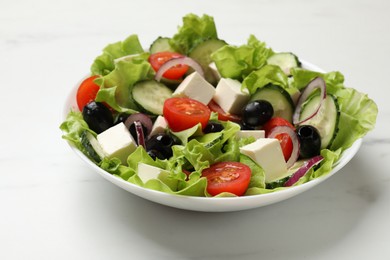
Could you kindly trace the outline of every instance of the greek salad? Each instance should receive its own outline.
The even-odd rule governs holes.
[[[378,110],[375,102],[366,95],[344,85],[344,76],[338,71],[325,73],[308,69],[296,55],[290,52],[277,52],[251,34],[243,45],[232,45],[218,36],[213,16],[189,14],[183,17],[182,24],[171,38],[160,36],[147,48],[142,46],[137,35],[131,35],[125,40],[107,45],[101,54],[93,61],[90,74],[78,87],[76,96],[77,106],[71,109],[60,127],[64,138],[100,167],[118,178],[146,188],[174,194],[211,197],[229,197],[255,195],[273,192],[304,183],[329,173],[344,151],[374,127]]]

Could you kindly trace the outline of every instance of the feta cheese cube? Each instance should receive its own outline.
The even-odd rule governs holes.
[[[261,138],[252,143],[244,146],[240,148],[240,152],[245,155],[249,157],[259,165],[262,167],[265,173],[265,182],[269,183],[277,180],[284,177],[288,174],[287,167],[280,144],[278,140],[273,138]]]
[[[173,94],[174,97],[187,97],[198,101],[206,105],[210,102],[213,97],[215,93],[215,88],[209,83],[197,72],[193,72],[193,73],[186,77],[180,85],[176,89]]]
[[[167,171],[163,169],[143,163],[139,163],[138,165],[137,174],[144,184],[150,180],[154,179],[158,179],[166,185],[172,190],[175,191],[177,190],[178,180],[170,177],[170,173]]]
[[[238,80],[234,80],[229,78],[221,78],[216,88],[216,91],[213,99],[225,112],[233,114],[240,114],[242,109],[248,101],[250,96],[248,91],[246,88],[243,92],[241,89],[241,84]]]
[[[131,135],[129,131],[123,123],[120,123],[112,127],[97,135],[97,139],[106,157],[111,158],[116,157],[121,160],[123,164],[127,165],[127,157],[135,150],[137,146]]]
[[[256,139],[263,138],[265,138],[265,131],[263,130],[241,130],[237,132],[236,135],[237,138],[243,138],[252,136]]]
[[[138,163],[138,168],[137,172],[139,177],[142,181],[144,183],[152,179],[157,179],[160,174],[162,170],[163,169],[153,166],[143,163]]]
[[[168,126],[166,121],[164,117],[162,116],[158,116],[155,121],[153,125],[152,129],[149,135],[150,136],[160,133],[164,133]]]

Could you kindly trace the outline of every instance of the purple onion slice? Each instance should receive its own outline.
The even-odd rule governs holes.
[[[143,129],[143,127],[140,121],[136,121],[134,122],[137,138],[137,142],[139,146],[147,147],[145,145],[145,137]]]
[[[303,176],[313,167],[321,162],[324,158],[320,155],[313,157],[304,162],[304,164],[286,181],[284,185],[285,187],[289,187],[296,183],[299,179]]]
[[[141,113],[134,113],[136,114],[132,114],[125,120],[125,124],[128,129],[129,129],[132,124],[137,121],[139,121],[146,130],[145,135],[146,136],[151,132],[153,125],[153,123],[150,117],[145,114]]]
[[[293,115],[293,124],[297,125],[303,123],[312,118],[317,114],[323,103],[326,97],[326,84],[324,80],[320,77],[316,77],[309,83],[300,96],[297,103],[296,108]],[[321,92],[321,101],[316,109],[312,114],[307,117],[300,120],[300,117],[299,119],[301,113],[302,105],[307,99],[313,91],[318,88],[319,88]]]
[[[179,65],[187,65],[191,67],[203,77],[204,77],[204,72],[201,66],[194,60],[188,57],[182,57],[178,58],[175,58],[171,59],[162,65],[156,73],[155,78],[156,81],[160,81],[163,76],[164,73],[172,67]]]

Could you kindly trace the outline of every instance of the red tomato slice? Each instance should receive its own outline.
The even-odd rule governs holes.
[[[295,128],[290,122],[283,118],[279,117],[274,117],[272,118],[264,124],[262,128],[265,132],[266,136],[267,136],[271,129],[272,129],[277,126],[288,126],[292,129],[295,130]]]
[[[178,53],[173,52],[169,52],[165,51],[167,52],[158,52],[150,55],[148,60],[154,70],[157,72],[163,64],[170,60],[174,58],[179,58],[184,56]],[[188,68],[188,66],[183,64],[184,65],[179,65],[172,67],[166,71],[163,75],[165,78],[174,80],[179,79],[187,72]]]
[[[99,85],[95,84],[94,81],[99,76],[95,75],[90,77],[89,77],[82,82],[77,90],[76,99],[79,110],[80,110],[81,112],[85,105],[94,100],[95,100],[97,93],[100,89]]]
[[[288,134],[282,134],[284,133],[275,136],[275,138],[279,140],[285,160],[288,161],[292,153],[293,148],[293,144],[291,139]],[[272,129],[277,126],[287,126],[294,130],[295,132],[295,128],[290,122],[283,118],[279,117],[272,117],[262,128],[265,132],[266,138],[271,130]]]
[[[170,128],[175,132],[184,130],[192,127],[200,123],[201,123],[203,129],[207,125],[211,112],[209,108],[201,102],[188,98],[168,98],[164,103],[163,111],[163,115],[167,122]]]
[[[293,148],[293,144],[291,139],[289,135],[287,134],[281,133],[283,134],[276,135],[275,138],[279,140],[281,146],[285,161],[287,162],[290,157],[292,153]]]
[[[209,107],[211,111],[219,113],[218,114],[218,119],[222,121],[228,121],[237,122],[237,123],[241,121],[241,117],[237,115],[231,114],[224,111],[215,101],[211,100],[207,107]]]
[[[207,191],[210,195],[214,196],[219,194],[223,192],[229,192],[239,196],[243,195],[248,188],[251,176],[251,171],[250,167],[246,165],[239,162],[219,162],[202,171],[202,176],[207,178]]]

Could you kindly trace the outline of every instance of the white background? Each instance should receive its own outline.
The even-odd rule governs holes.
[[[0,259],[286,259],[389,259],[390,215],[389,116],[390,5],[386,0],[330,1],[321,0],[275,1],[264,0],[218,1],[160,1],[96,1],[1,0],[0,8]],[[277,50],[290,51],[328,71],[337,70],[344,74],[347,85],[367,94],[378,103],[379,111],[376,129],[367,135],[358,154],[342,171],[317,187],[289,200],[257,209],[231,213],[203,213],[179,210],[159,205],[137,197],[109,183],[95,173],[73,154],[64,140],[58,127],[61,122],[63,104],[70,89],[87,73],[92,62],[106,44],[122,40],[131,34],[136,33],[146,48],[157,36],[172,36],[181,22],[181,17],[190,12],[200,15],[205,13],[214,16],[220,38],[232,43],[244,43],[251,33]]]

